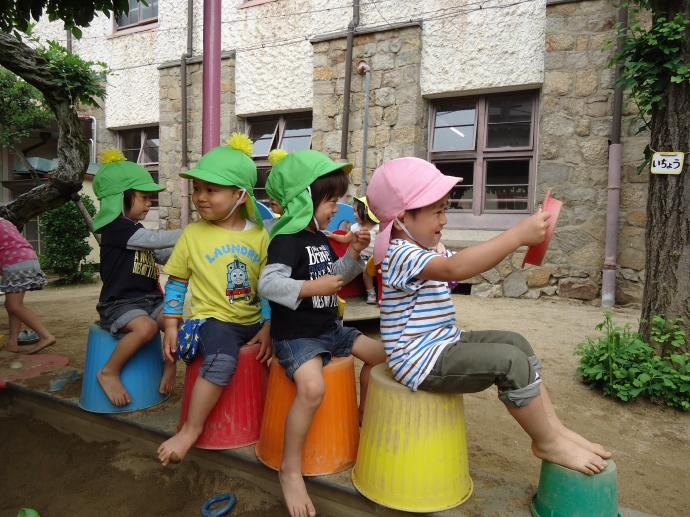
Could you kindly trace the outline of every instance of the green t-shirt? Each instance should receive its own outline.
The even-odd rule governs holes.
[[[203,219],[186,227],[176,244],[173,252],[164,269],[167,274],[184,279],[189,279],[192,294],[191,303],[191,318],[197,319],[210,318],[247,325],[259,322],[261,317],[261,304],[257,289],[260,274],[266,264],[269,239],[268,233],[257,224],[242,231],[229,231]]]

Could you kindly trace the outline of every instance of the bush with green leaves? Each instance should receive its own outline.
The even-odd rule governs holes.
[[[630,324],[621,327],[614,324],[611,312],[606,312],[604,321],[595,328],[604,332],[596,340],[588,337],[576,347],[575,354],[581,356],[580,363],[577,372],[590,387],[602,389],[604,395],[616,396],[625,402],[642,395],[657,403],[690,411],[690,353],[671,352],[662,357],[657,354],[653,347],[643,341],[638,333],[633,331]],[[685,344],[685,333],[681,331],[678,323],[683,323],[681,319],[666,319],[662,316],[655,316],[652,320],[652,339],[660,344],[669,343],[675,351]]]
[[[39,257],[42,268],[53,272],[59,275],[58,283],[63,284],[85,283],[92,280],[94,270],[92,263],[83,262],[92,249],[86,240],[90,233],[84,220],[75,203],[69,202],[61,207],[43,214],[40,219],[40,230],[43,254]],[[95,205],[89,196],[82,194],[81,199],[88,212],[94,217],[96,211]]]

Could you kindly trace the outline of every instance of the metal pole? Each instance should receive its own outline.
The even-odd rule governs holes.
[[[370,89],[370,81],[371,69],[367,63],[363,61],[359,61],[357,68],[357,72],[365,75],[365,91],[364,106],[363,129],[363,144],[362,159],[361,182],[361,195],[366,196],[367,174],[367,160],[368,138],[368,121],[369,111]]]
[[[207,152],[211,149],[220,145],[220,115],[221,111],[220,100],[221,78],[221,28],[222,6],[221,0],[204,0],[203,59],[203,99],[202,122],[202,154]]]

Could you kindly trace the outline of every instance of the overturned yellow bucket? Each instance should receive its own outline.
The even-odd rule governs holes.
[[[472,493],[473,485],[469,473],[463,399],[462,394],[439,394],[420,391],[414,392],[394,380],[390,371],[384,363],[372,368],[356,464],[352,472],[352,481],[359,492],[370,500],[387,507],[410,512],[429,512],[445,510],[462,504]]]

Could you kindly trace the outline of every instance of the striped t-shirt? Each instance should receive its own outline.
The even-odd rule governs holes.
[[[462,331],[456,327],[455,311],[447,283],[433,280],[421,280],[416,277],[430,260],[439,255],[402,239],[393,239],[389,245],[386,256],[382,264],[383,288],[381,307],[381,334],[390,367],[397,381],[416,390],[430,372],[444,348],[459,340]]]

